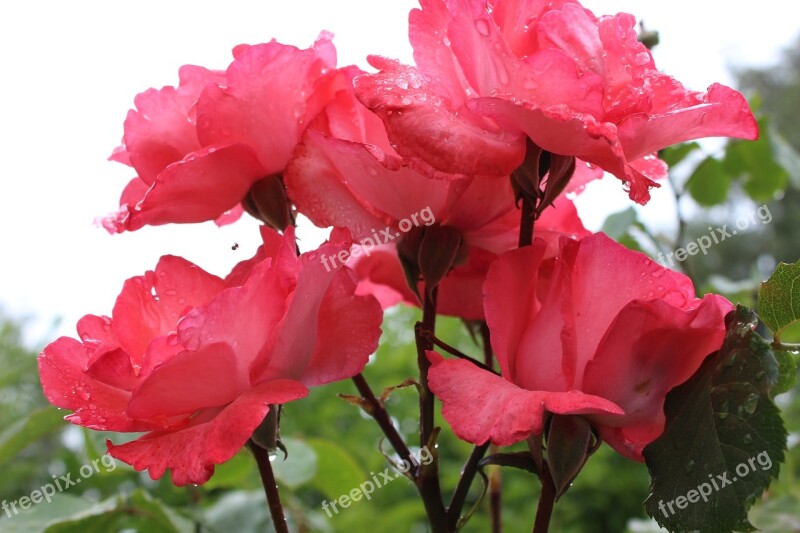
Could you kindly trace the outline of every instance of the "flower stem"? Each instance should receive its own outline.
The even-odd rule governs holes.
[[[289,533],[277,485],[271,465],[269,452],[251,440],[248,445],[254,456],[258,465],[259,470],[266,495],[271,516],[276,533]]]
[[[489,498],[490,520],[492,533],[501,533],[502,529],[502,477],[501,468],[497,465],[490,465],[488,469],[489,488],[488,486]],[[487,323],[483,321],[480,327],[480,333],[482,341],[484,356],[484,363],[490,370],[494,371],[494,358],[490,340],[490,331]],[[489,451],[491,455],[498,453],[499,447],[491,443]]]
[[[471,485],[477,472],[478,465],[480,461],[484,456],[489,446],[488,442],[485,444],[474,447],[469,457],[462,470],[461,477],[454,492],[447,510],[451,528],[455,529],[460,519],[462,510]]]
[[[540,477],[542,485],[534,526],[533,533],[547,533],[548,531],[556,496],[555,486],[547,464],[544,463]]]
[[[475,446],[462,471],[461,477],[448,506],[448,515],[451,527],[455,527],[459,520],[469,489],[476,474],[479,463],[490,446],[488,442],[479,446]],[[492,475],[490,475],[489,481],[492,528],[493,533],[501,532],[500,519],[500,504],[499,467],[490,466],[492,474],[496,474],[495,479],[495,492],[492,492]],[[489,329],[485,322],[481,326],[480,332],[482,339],[484,358],[484,364],[473,361],[488,371],[496,373],[493,369],[493,355],[489,338]]]
[[[351,379],[368,406],[368,412],[376,421],[397,454],[412,465],[412,468],[416,468],[411,460],[411,453],[403,439],[395,427],[388,413],[383,405],[376,397],[363,375],[359,373]]]
[[[428,372],[431,365],[425,352],[433,349],[432,337],[435,331],[437,300],[437,288],[429,289],[426,286],[423,298],[423,311],[422,322],[417,324],[415,330],[419,372],[420,372],[420,397],[419,401],[420,417],[420,447],[425,448],[431,444],[431,437],[434,432],[434,397],[429,387],[428,380]],[[444,533],[452,530],[448,527],[447,516],[442,499],[438,467],[438,455],[435,449],[428,449],[433,459],[429,464],[419,466],[416,477],[416,483],[426,509],[431,527],[432,533]]]
[[[533,198],[527,194],[523,194],[521,200],[522,204],[521,209],[521,213],[520,228],[518,246],[520,248],[532,245],[533,241],[535,216],[535,202]]]

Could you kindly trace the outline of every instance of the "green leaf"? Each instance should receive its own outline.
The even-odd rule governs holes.
[[[760,138],[755,141],[744,141],[738,140],[732,141],[727,145],[724,160],[724,167],[731,178],[743,180],[744,189],[753,200],[760,202],[766,202],[774,199],[777,193],[785,188],[789,180],[789,176],[786,170],[777,160],[778,155],[773,146],[772,131],[766,118],[760,118],[759,123]]]
[[[771,147],[777,163],[786,171],[789,176],[790,183],[796,188],[800,188],[800,155],[787,141],[779,132],[770,130],[770,135]]]
[[[725,201],[727,197],[730,184],[729,178],[722,163],[710,155],[699,164],[690,177],[687,183],[687,188],[692,197],[701,205],[708,206],[716,205]]]
[[[637,222],[637,214],[633,207],[629,207],[622,211],[609,215],[604,222],[600,230],[614,240],[618,240],[627,233],[630,226]]]
[[[747,518],[747,511],[778,473],[779,463],[783,461],[787,435],[778,409],[770,398],[779,378],[778,362],[766,342],[754,332],[758,320],[751,310],[740,307],[726,317],[728,330],[721,349],[707,358],[696,374],[685,383],[668,393],[665,404],[666,425],[663,434],[643,450],[652,479],[650,495],[645,503],[648,514],[664,527],[674,532],[699,530],[705,532],[754,531]]]
[[[261,484],[254,458],[249,450],[243,449],[228,461],[216,467],[213,475],[210,480],[203,485],[206,490],[211,490],[219,488],[235,488],[239,489],[248,488],[259,488]]]
[[[800,261],[793,264],[780,263],[774,272],[766,282],[762,283],[759,290],[757,311],[760,318],[774,333],[777,339],[783,329],[800,319]]]
[[[92,503],[83,498],[64,494],[58,494],[48,503],[42,503],[18,514],[12,514],[12,517],[7,519],[6,513],[0,514],[0,529],[5,533],[42,533],[51,525],[83,512],[88,508],[92,507]]]
[[[700,148],[700,145],[696,142],[688,142],[663,149],[659,153],[659,158],[663,160],[669,167],[673,167],[685,159],[690,154]]]
[[[263,490],[259,491],[239,491],[227,492],[211,506],[203,511],[205,520],[214,532],[252,532],[263,531],[267,532],[274,531],[268,511]]]
[[[305,442],[315,451],[317,458],[317,473],[311,484],[328,498],[332,500],[337,498],[343,494],[347,494],[369,478],[353,457],[344,449],[334,442],[322,439],[312,438]]]
[[[110,531],[144,531],[156,533],[193,533],[196,528],[191,521],[163,503],[143,491],[139,490],[128,496],[117,495],[100,502],[93,502],[84,498],[62,493],[55,494],[49,502],[45,500],[14,516],[7,520],[2,520],[0,528],[4,533],[103,533]]]
[[[52,406],[30,413],[26,418],[19,420],[0,433],[0,466],[12,459],[34,441],[65,426],[62,412]]]
[[[308,482],[314,478],[317,470],[317,456],[314,449],[302,440],[290,438],[282,438],[282,442],[286,447],[288,451],[288,456],[283,461],[283,454],[279,452],[272,464],[274,473],[277,480],[283,483],[291,489],[294,489]]]
[[[792,390],[797,381],[798,367],[794,357],[794,351],[788,350],[774,349],[774,355],[778,364],[778,378],[771,392],[772,397]]]
[[[148,533],[190,533],[196,530],[192,522],[143,491],[139,490],[128,496],[116,496],[93,505],[86,506],[84,510],[47,527],[44,533],[104,533],[108,531],[131,530],[148,531]]]

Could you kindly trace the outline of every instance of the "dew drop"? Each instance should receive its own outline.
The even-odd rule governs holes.
[[[184,345],[187,350],[192,351],[196,351],[200,346],[200,340],[197,336],[189,338]]]
[[[691,460],[685,465],[684,470],[687,475],[689,474],[693,471],[695,464],[695,460]]]
[[[742,439],[742,443],[746,445],[750,444],[753,442],[753,438],[750,434],[746,434]]]
[[[650,60],[650,56],[648,52],[640,52],[635,56],[633,60],[634,64],[639,66],[646,65]]]
[[[758,394],[751,394],[740,407],[740,412],[742,411],[750,415],[754,414],[758,406],[759,398]]]
[[[722,420],[724,420],[729,414],[729,403],[727,399],[723,404],[720,411],[716,415]]]
[[[475,21],[475,25],[476,29],[481,35],[485,36],[489,36],[489,25],[485,19],[479,19]]]

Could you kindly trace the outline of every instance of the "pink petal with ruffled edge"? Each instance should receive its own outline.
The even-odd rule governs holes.
[[[360,76],[355,79],[355,92],[362,103],[383,119],[390,140],[396,144],[396,150],[410,167],[423,174],[443,179],[458,179],[466,177],[505,177],[521,163],[524,155],[524,138],[516,132],[508,133],[500,129],[491,121],[485,119],[463,107],[453,107],[433,91],[420,73],[415,69],[384,58],[370,56],[369,62],[381,71],[376,74]]]
[[[328,94],[315,96],[316,84],[329,70],[334,69],[336,60],[330,34],[322,34],[312,48],[302,50],[275,42],[251,46],[237,47],[234,60],[226,71],[226,87],[207,86],[197,105],[197,133],[202,145],[239,143],[252,148],[263,170],[262,177],[283,171],[306,125],[334,95],[335,88],[324,84],[323,88]]]
[[[622,415],[624,410],[608,400],[576,391],[562,392],[531,391],[523,389],[504,379],[480,368],[465,360],[447,360],[434,352],[427,352],[432,365],[429,371],[429,383],[431,390],[443,401],[442,414],[458,437],[473,444],[483,444],[489,440],[496,445],[505,446],[516,443],[532,434],[541,434],[545,411],[558,414],[574,414],[589,415],[593,414]]]
[[[174,256],[164,256],[159,261],[154,271],[150,271],[141,276],[136,276],[127,280],[114,305],[111,326],[122,347],[134,358],[134,367],[141,367],[141,358],[154,338],[166,335],[176,330],[178,321],[189,308],[205,304],[215,297],[223,288],[223,281],[182,258]]]
[[[130,443],[119,445],[107,442],[109,454],[131,465],[138,471],[147,469],[152,479],[158,479],[170,468],[173,483],[178,486],[204,483],[212,476],[215,465],[223,463],[233,457],[246,443],[268,412],[270,404],[281,404],[304,397],[309,393],[306,387],[292,380],[277,380],[265,383],[246,392],[225,408],[200,413],[188,427],[150,433]]]
[[[146,225],[161,225],[171,223],[191,223],[217,219],[229,211],[236,208],[254,182],[266,175],[251,149],[242,145],[217,146],[203,148],[189,154],[182,160],[172,164],[159,174],[152,186],[138,202],[125,204],[120,212],[107,218],[102,224],[111,232],[134,231]]]
[[[85,346],[75,339],[62,337],[48,345],[40,355],[38,361],[40,378],[45,396],[55,406],[75,412],[65,418],[70,422],[101,431],[146,431],[156,427],[145,422],[131,420],[124,412],[131,393],[97,380],[85,373],[90,353]]]
[[[170,164],[181,160],[185,155],[197,150],[201,147],[197,137],[192,111],[203,88],[210,84],[224,84],[224,73],[212,71],[199,66],[185,65],[179,69],[180,82],[178,88],[168,86],[161,89],[150,89],[136,96],[134,102],[137,109],[129,111],[125,123],[124,146],[116,150],[111,159],[130,164],[135,168],[139,176],[147,185],[151,185],[159,174]]]

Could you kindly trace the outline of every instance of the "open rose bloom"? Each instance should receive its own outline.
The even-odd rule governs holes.
[[[641,253],[632,252],[600,233],[577,241],[563,240],[557,258],[545,260],[545,242],[537,241],[535,245],[504,254],[491,267],[484,289],[486,318],[491,332],[491,343],[503,377],[489,373],[464,360],[446,360],[432,352],[431,388],[443,402],[443,414],[458,436],[477,445],[489,441],[506,446],[542,432],[544,412],[585,415],[599,432],[600,436],[621,454],[642,461],[641,449],[661,434],[664,424],[663,406],[666,393],[692,376],[706,357],[720,347],[725,333],[724,317],[734,306],[716,294],[697,299],[690,279],[654,263]]]
[[[421,9],[410,12],[410,33],[416,68],[375,56],[369,60],[381,72],[356,79],[357,96],[385,121],[390,139],[409,164],[422,171],[445,179],[463,176],[508,176],[524,159],[526,135],[541,148],[556,154],[574,156],[599,166],[623,180],[633,200],[645,204],[649,198],[648,190],[666,175],[666,165],[654,156],[658,150],[687,140],[711,136],[728,136],[753,139],[758,135],[756,123],[742,94],[716,83],[704,94],[686,90],[678,81],[656,70],[650,51],[637,40],[634,16],[624,14],[599,18],[573,0],[515,0],[421,0]]]
[[[228,460],[242,448],[268,413],[271,404],[281,404],[305,397],[310,387],[348,378],[360,372],[377,346],[382,312],[373,297],[355,295],[356,282],[350,269],[326,271],[317,254],[334,254],[350,246],[349,239],[324,244],[319,250],[297,257],[291,229],[284,238],[269,230],[263,230],[265,242],[255,258],[239,265],[226,280],[219,278],[178,257],[163,256],[154,271],[126,280],[110,317],[87,315],[78,323],[79,340],[63,337],[47,346],[38,360],[44,393],[54,405],[75,411],[67,420],[92,429],[125,432],[148,432],[128,444],[109,444],[109,453],[158,479],[170,468],[175,485],[204,483],[213,474],[214,466]]]
[[[254,184],[283,170],[308,123],[341,88],[342,78],[335,69],[336,53],[329,34],[323,33],[312,48],[302,50],[273,41],[253,46],[241,45],[233,50],[234,60],[224,73],[190,65],[180,68],[180,86],[146,90],[135,98],[136,108],[128,112],[122,145],[112,155],[112,159],[132,166],[138,174],[123,191],[118,213],[105,218],[102,223],[111,232],[134,231],[144,226],[216,220],[218,224],[232,223],[242,215],[240,203]]]
[[[348,228],[353,235],[353,241],[365,245],[354,256],[350,264],[360,277],[365,291],[373,292],[387,307],[401,299],[414,305],[420,302],[409,287],[398,256],[397,246],[406,237],[404,233],[420,230],[435,224],[456,230],[463,240],[465,259],[442,282],[439,288],[439,312],[471,320],[483,319],[481,289],[488,267],[498,254],[517,247],[520,221],[510,181],[467,178],[456,180],[441,180],[417,172],[404,161],[391,146],[382,122],[355,98],[352,92],[341,91],[306,131],[297,150],[284,175],[288,195],[302,212],[320,227],[339,226]],[[555,249],[560,235],[574,237],[588,235],[572,202],[562,195],[553,208],[546,211],[538,224],[538,235],[549,241],[551,250]],[[582,162],[576,171],[574,189],[602,175]],[[350,128],[343,128],[348,123],[341,116],[351,116]],[[364,73],[354,70],[349,73],[356,76]]]

